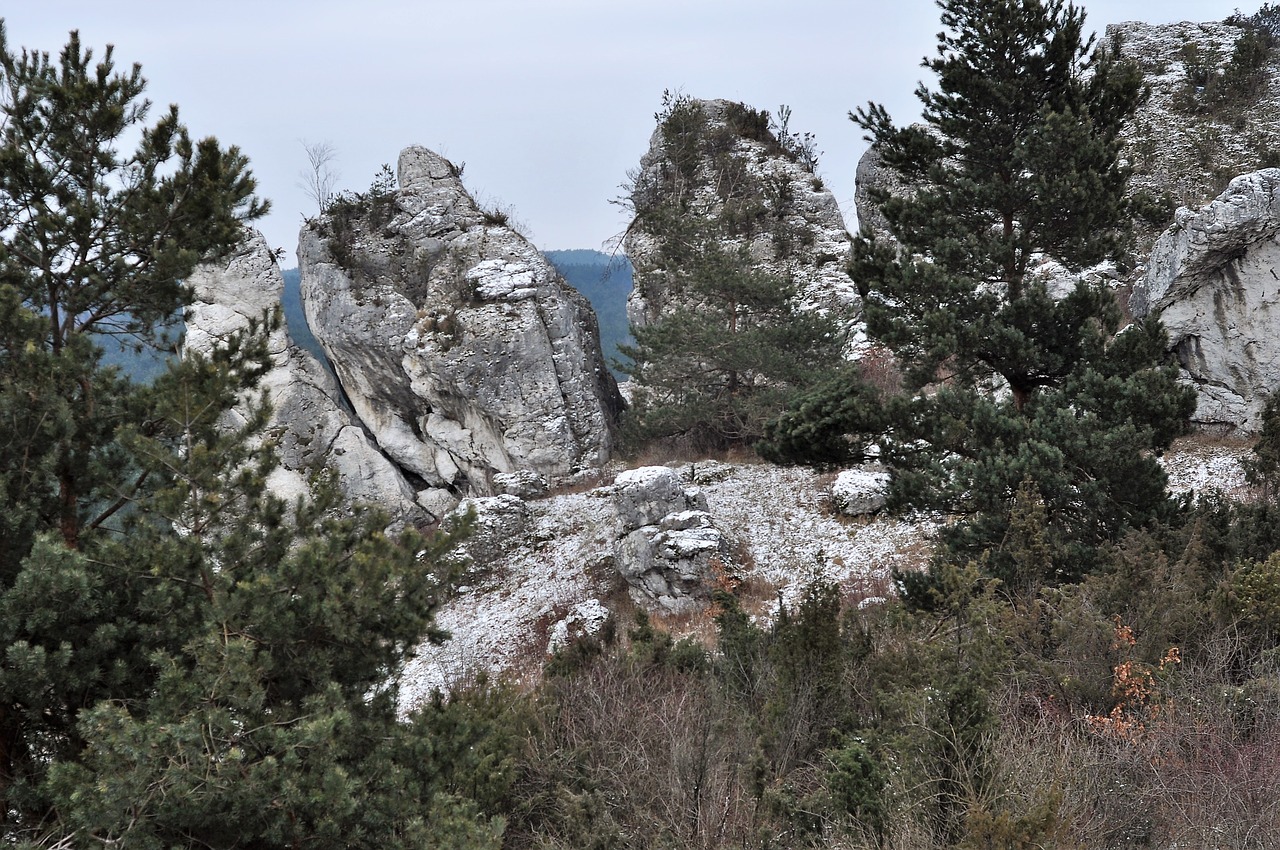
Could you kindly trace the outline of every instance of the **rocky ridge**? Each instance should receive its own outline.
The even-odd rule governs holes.
[[[342,405],[340,389],[328,371],[309,353],[290,342],[284,321],[267,339],[272,364],[256,392],[227,414],[228,428],[243,427],[250,408],[266,400],[271,406],[269,422],[256,439],[272,441],[280,461],[267,480],[273,493],[291,502],[308,494],[312,475],[326,468],[334,472],[339,488],[352,500],[380,506],[396,520],[414,522],[424,519],[422,510],[415,502],[415,491]],[[253,231],[224,263],[200,265],[187,280],[196,298],[187,310],[184,347],[187,352],[208,355],[218,343],[248,328],[278,306],[285,286],[279,267],[262,235]]]
[[[464,496],[493,494],[495,474],[529,472],[555,481],[602,466],[610,457],[621,399],[601,353],[595,318],[587,302],[562,280],[545,258],[499,214],[482,210],[462,185],[457,167],[424,147],[408,147],[399,156],[398,185],[336,202],[325,215],[303,227],[298,251],[304,307],[311,329],[328,354],[357,416],[387,455],[414,483],[420,505],[439,518]]]
[[[722,580],[737,586],[737,595],[749,613],[767,622],[780,604],[792,605],[812,579],[839,582],[847,599],[870,606],[892,591],[892,571],[917,569],[927,561],[941,518],[929,516],[894,517],[880,513],[852,518],[839,516],[840,480],[801,468],[706,460],[616,472],[593,489],[526,500],[522,509],[502,508],[495,517],[521,512],[520,531],[504,541],[501,553],[484,563],[473,562],[461,588],[443,605],[436,622],[453,635],[444,645],[422,645],[401,680],[401,706],[405,711],[440,691],[482,673],[536,678],[549,655],[568,640],[598,630],[611,614],[625,627],[628,605],[641,605],[678,637],[711,630],[711,609],[705,596],[676,610],[664,608],[623,580],[617,567],[618,544],[628,523],[653,521],[666,499],[632,498],[637,492],[666,493],[675,507],[689,497],[703,505],[710,522],[733,545],[734,555]],[[1174,493],[1222,492],[1235,498],[1246,490],[1240,461],[1250,450],[1243,442],[1219,442],[1199,437],[1180,440],[1161,458]],[[852,492],[874,493],[878,472],[869,468],[851,477],[862,481]],[[649,505],[635,513],[627,505]]]

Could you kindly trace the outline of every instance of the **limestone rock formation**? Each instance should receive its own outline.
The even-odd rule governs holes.
[[[1200,426],[1224,431],[1257,432],[1258,418],[1268,396],[1280,385],[1280,169],[1266,169],[1235,178],[1220,197],[1197,211],[1179,209],[1175,224],[1160,237],[1152,251],[1145,282],[1135,290],[1130,309],[1136,315],[1157,314],[1163,321],[1186,378],[1197,390],[1200,399],[1193,420]]]
[[[354,501],[372,504],[387,510],[397,521],[423,520],[423,511],[415,502],[414,490],[386,457],[381,454],[340,403],[340,392],[332,376],[308,352],[290,343],[287,328],[283,323],[269,338],[272,366],[254,397],[243,401],[245,406],[260,403],[265,393],[272,408],[270,420],[261,438],[273,441],[281,461],[268,480],[274,494],[291,501],[308,493],[308,477],[325,467],[332,469],[344,494]],[[250,233],[226,263],[200,265],[188,280],[196,299],[188,310],[184,345],[187,352],[209,354],[214,346],[279,306],[284,284],[277,262],[260,233]],[[230,411],[228,427],[244,426],[246,406]]]
[[[365,195],[339,199],[326,214],[303,228],[298,249],[304,305],[311,329],[331,359],[348,399],[383,451],[423,489],[441,497],[492,494],[494,474],[527,471],[555,480],[606,463],[613,446],[615,419],[623,403],[601,353],[596,320],[586,300],[564,282],[545,258],[498,213],[483,211],[463,187],[457,167],[424,147],[409,147],[399,155],[398,188],[376,187]]]
[[[1222,22],[1154,24],[1129,22],[1107,25],[1104,42],[1138,66],[1151,93],[1122,131],[1125,143],[1122,155],[1132,169],[1127,195],[1135,201],[1134,271],[1126,280],[1140,279],[1155,238],[1171,223],[1176,207],[1198,208],[1220,194],[1232,178],[1280,162],[1280,66],[1268,60],[1248,87],[1240,82],[1240,73],[1225,82],[1237,43],[1247,31],[1244,27]],[[905,190],[894,174],[883,167],[873,147],[859,160],[855,198],[859,222],[883,229],[884,224],[870,199],[869,191],[875,187],[897,193]],[[1112,268],[1097,272],[1108,278],[1126,277]],[[1233,84],[1242,90],[1230,91]]]
[[[1141,105],[1126,129],[1124,154],[1131,166],[1130,195],[1141,194],[1174,202],[1166,208],[1171,216],[1175,206],[1199,207],[1218,195],[1232,178],[1257,169],[1276,157],[1274,142],[1280,132],[1280,116],[1274,107],[1280,100],[1280,76],[1273,62],[1263,65],[1249,90],[1249,80],[1225,79],[1237,44],[1247,29],[1223,22],[1151,24],[1130,21],[1106,27],[1106,41],[1120,46],[1120,56],[1137,63],[1151,92],[1149,100]],[[1150,238],[1138,247],[1150,247]]]
[[[714,580],[717,561],[722,568],[730,562],[728,541],[712,521],[705,498],[697,487],[685,487],[674,470],[667,467],[643,467],[618,474],[612,489],[621,532],[615,550],[615,562],[637,602],[657,605],[669,611],[679,611],[694,608],[704,603]]]
[[[832,505],[836,512],[848,516],[861,516],[875,513],[885,507],[890,476],[885,470],[859,468],[841,471],[832,484],[830,492]]]
[[[873,145],[867,149],[859,160],[855,173],[855,207],[859,228],[868,227],[879,233],[887,233],[888,225],[872,197],[872,190],[882,190],[894,195],[902,194],[907,191],[906,185],[898,174],[884,165],[878,149]]]
[[[635,284],[628,301],[628,319],[639,327],[652,322],[679,299],[679,259],[671,252],[670,236],[658,225],[678,214],[682,227],[715,229],[720,246],[730,251],[746,248],[754,268],[796,282],[803,303],[856,320],[860,301],[846,270],[852,244],[836,199],[797,153],[794,140],[780,139],[768,125],[767,117],[738,102],[691,99],[677,102],[677,108],[687,108],[691,118],[677,135],[659,125],[633,179],[631,198],[637,217],[624,239],[624,249],[633,264]]]

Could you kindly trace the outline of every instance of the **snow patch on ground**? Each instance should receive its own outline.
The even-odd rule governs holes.
[[[1217,441],[1198,435],[1177,440],[1160,460],[1169,479],[1169,491],[1176,494],[1190,493],[1195,497],[1213,491],[1235,498],[1246,497],[1249,491],[1241,462],[1252,453],[1252,443],[1240,441]]]
[[[444,690],[481,673],[513,675],[516,679],[537,675],[559,622],[580,604],[610,596],[620,585],[611,560],[619,526],[609,488],[530,501],[528,543],[466,580],[465,589],[443,604],[436,621],[453,636],[442,646],[422,645],[401,679],[401,706],[407,710],[428,698],[433,690]],[[738,544],[739,576],[773,597],[791,601],[805,584],[817,577],[845,584],[854,594],[869,595],[883,587],[893,569],[920,565],[929,550],[928,538],[937,524],[925,520],[897,519],[850,520],[837,518],[828,511],[830,477],[807,470],[752,463],[734,464],[707,461],[676,468],[682,481],[702,488],[717,526]]]
[[[611,559],[620,530],[609,486],[592,490],[528,501],[530,515],[525,541],[508,555],[468,576],[464,587],[442,606],[436,621],[453,635],[443,646],[422,646],[401,679],[401,708],[407,710],[428,699],[433,690],[446,690],[481,673],[509,675],[519,680],[537,676],[563,620],[618,595],[621,584]],[[737,543],[738,575],[768,601],[764,614],[776,609],[778,598],[789,604],[815,577],[840,583],[854,602],[876,599],[888,589],[892,571],[924,566],[939,522],[927,517],[845,519],[830,510],[831,475],[765,464],[707,461],[675,467],[683,483],[701,488],[716,526]],[[1250,445],[1192,437],[1178,441],[1161,460],[1174,493],[1221,491],[1235,498],[1248,494],[1240,461],[1249,454]]]

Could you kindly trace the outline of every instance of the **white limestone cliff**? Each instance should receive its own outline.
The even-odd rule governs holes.
[[[1160,237],[1152,251],[1145,280],[1135,290],[1130,309],[1136,315],[1156,314],[1162,320],[1181,365],[1184,379],[1198,390],[1198,405],[1192,421],[1203,427],[1248,434],[1258,431],[1260,414],[1267,397],[1280,386],[1280,169],[1266,169],[1235,178],[1218,198],[1198,210],[1179,209],[1174,225]]]
[[[615,419],[623,403],[601,353],[595,317],[585,299],[563,281],[548,261],[498,214],[481,210],[462,184],[458,170],[444,158],[422,147],[409,147],[399,155],[398,189],[338,204],[301,230],[299,250],[303,304],[313,333],[325,349],[358,416],[382,450],[419,483],[421,501],[493,494],[495,473],[531,472],[555,481],[606,463],[613,448]]]
[[[310,353],[290,342],[284,321],[268,338],[271,366],[253,396],[228,413],[228,427],[244,425],[246,405],[260,403],[265,396],[271,407],[270,419],[259,439],[272,441],[280,461],[267,481],[274,494],[291,502],[308,494],[310,477],[324,468],[332,470],[343,493],[352,500],[381,507],[399,522],[424,520],[423,511],[414,502],[414,490],[341,405],[340,392],[332,376]],[[215,346],[279,306],[285,283],[274,257],[262,236],[253,231],[226,261],[199,266],[188,280],[196,298],[187,310],[184,350],[208,355]]]

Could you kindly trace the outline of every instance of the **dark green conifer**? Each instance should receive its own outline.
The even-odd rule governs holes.
[[[785,178],[760,176],[757,165],[735,148],[744,138],[761,144],[775,156],[797,156],[769,128],[769,115],[740,104],[726,104],[722,123],[711,122],[701,102],[668,94],[658,120],[665,159],[657,173],[638,176],[628,199],[636,214],[636,225],[653,239],[653,262],[636,270],[635,287],[650,300],[656,314],[649,323],[631,328],[636,344],[619,348],[633,362],[623,366],[636,388],[627,422],[633,439],[681,438],[699,450],[753,444],[762,437],[764,424],[783,410],[797,392],[816,383],[841,363],[842,334],[831,317],[800,308],[795,281],[764,271],[748,249],[753,240],[769,238],[781,268],[797,244],[810,237],[804,225],[794,224],[792,188]]]
[[[210,139],[192,142],[173,108],[149,125],[141,71],[117,72],[110,51],[97,63],[74,34],[60,56],[10,50],[0,26],[0,520],[0,841],[12,846],[243,847],[496,847],[502,824],[478,809],[501,794],[502,746],[496,717],[468,722],[437,703],[409,722],[397,719],[396,680],[409,651],[423,638],[442,638],[431,621],[448,568],[448,539],[388,538],[385,518],[365,511],[349,518],[323,485],[308,504],[286,505],[265,489],[273,461],[269,442],[249,440],[268,412],[260,407],[240,430],[228,431],[223,414],[253,388],[269,364],[266,336],[274,317],[223,342],[210,357],[184,356],[150,385],[136,385],[101,363],[101,341],[114,338],[141,346],[167,346],[159,325],[190,302],[184,280],[199,261],[219,259],[244,236],[244,224],[265,212],[243,155]],[[486,752],[486,768],[464,766]]]
[[[924,63],[938,78],[937,88],[920,87],[924,123],[900,128],[874,103],[852,116],[911,190],[898,196],[875,195],[891,235],[864,230],[856,240],[851,272],[863,296],[869,334],[895,351],[912,400],[896,409],[882,457],[895,470],[893,503],[952,512],[965,517],[943,535],[947,550],[963,560],[998,547],[1006,535],[1013,498],[1023,480],[1033,481],[1046,508],[1057,579],[1091,569],[1099,544],[1153,518],[1166,503],[1164,476],[1154,457],[1180,431],[1195,404],[1190,393],[1177,385],[1158,321],[1140,321],[1116,335],[1122,318],[1114,296],[1102,283],[1078,280],[1067,293],[1051,293],[1039,268],[1049,260],[1074,274],[1110,258],[1121,261],[1129,223],[1120,130],[1144,96],[1139,72],[1085,35],[1083,11],[1060,0],[943,0],[938,55]]]

